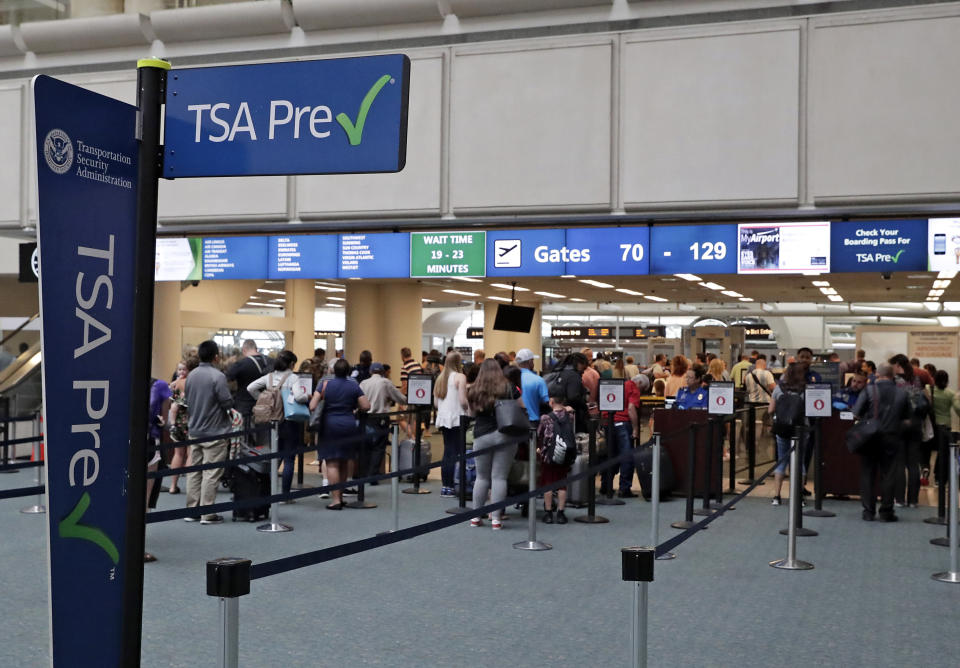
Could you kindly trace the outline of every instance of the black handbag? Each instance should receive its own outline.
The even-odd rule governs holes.
[[[307,425],[308,430],[312,432],[321,432],[323,429],[323,425],[325,402],[324,391],[326,386],[325,382],[321,390],[321,399],[317,405],[310,413]]]
[[[526,409],[522,407],[516,399],[500,399],[495,402],[495,414],[499,432],[509,436],[526,436],[531,428],[530,422]]]
[[[881,432],[881,428],[878,414],[879,392],[873,385],[874,392],[873,403],[873,415],[855,423],[848,431],[845,438],[846,447],[850,453],[862,455],[867,454],[872,448],[875,441]]]

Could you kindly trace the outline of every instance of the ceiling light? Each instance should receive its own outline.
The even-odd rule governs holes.
[[[326,298],[329,301],[345,301],[345,298],[341,297],[330,296]]]
[[[904,309],[896,307],[879,306],[860,304],[852,304],[849,309],[856,311],[864,311],[873,312],[877,311],[886,312],[902,312]]]
[[[596,287],[601,288],[612,288],[615,287],[611,284],[598,281],[590,279],[580,279],[580,282],[586,284]]]
[[[500,283],[491,283],[490,285],[493,287],[511,290],[515,289],[516,291],[521,292],[525,292],[530,290],[527,288]]]
[[[576,275],[571,275],[567,274],[569,275],[561,275],[560,278],[576,278]]]
[[[933,299],[932,301],[928,301],[923,304],[926,309],[932,311],[940,311],[941,307],[938,300]]]
[[[685,273],[679,274],[673,274],[678,278],[693,282],[699,282],[703,280],[696,275]]]
[[[702,282],[698,285],[712,290],[719,291],[725,290],[725,287],[713,282]]]
[[[638,296],[643,296],[643,293],[629,289],[623,288],[616,288],[615,291],[625,294],[629,295]]]
[[[829,281],[817,280],[813,281],[812,280],[812,285],[816,287],[829,287],[830,284]]]
[[[282,290],[273,290],[261,288],[257,288],[256,292],[261,293],[283,295],[287,294]]]
[[[803,270],[802,275],[807,276],[818,276],[827,272],[819,271],[804,271]]]
[[[952,302],[948,301],[943,303],[944,310],[955,311],[960,311],[960,302]]]
[[[315,289],[327,292],[345,292],[346,289],[342,287],[330,287],[326,286],[316,285]]]
[[[479,279],[468,277],[449,277],[455,280],[459,280],[459,281],[476,283],[483,282]]]
[[[937,318],[941,326],[946,327],[960,327],[960,317],[954,316],[940,316]]]
[[[433,303],[435,300],[427,298],[421,298],[421,302],[424,303]]]
[[[535,291],[534,294],[550,298],[562,299],[566,299],[566,296],[554,293],[543,291]]]
[[[586,299],[578,298],[570,298],[570,301],[577,302],[584,302],[588,301]]]
[[[650,295],[644,295],[645,299],[657,302],[667,302],[668,300],[664,298],[658,296]]]
[[[946,279],[951,280],[957,276],[958,270],[954,269],[944,270],[939,272],[936,277],[938,279]]]
[[[939,302],[939,297],[929,296],[926,298],[926,301],[931,302]]]
[[[753,298],[745,297],[741,297],[740,296],[739,301],[744,302],[752,302],[754,301]]]
[[[942,296],[944,294],[944,290],[936,290],[932,289],[929,293],[929,296],[936,297]]]
[[[327,307],[335,307],[342,308],[345,306],[344,305],[336,303],[329,303],[329,302],[324,305]]]
[[[362,278],[360,277],[348,277],[347,280],[355,281],[362,280]]]
[[[944,289],[949,287],[951,280],[935,280],[932,287],[935,289]]]
[[[934,324],[934,321],[928,318],[907,317],[893,316],[880,316],[880,323],[913,324],[928,324],[926,325]]]
[[[470,292],[457,290],[453,289],[443,289],[442,292],[446,293],[459,295],[466,296],[471,296],[473,297],[480,296],[479,293]]]
[[[505,302],[510,302],[513,301],[509,298],[504,297],[500,296],[488,296],[487,299]]]
[[[829,294],[831,295],[827,295],[827,296],[830,301],[837,302],[842,302],[843,300],[842,296],[834,294]]]
[[[822,294],[830,296],[838,294],[835,288],[829,287],[821,287],[820,290]]]
[[[263,303],[247,302],[246,305],[256,307],[280,308],[281,310],[284,306],[276,304]]]
[[[736,297],[738,298],[743,296],[742,294],[732,290],[726,290],[721,292],[723,294],[730,297]]]
[[[283,298],[274,298],[269,301],[273,302],[280,303],[284,303],[287,301]]]

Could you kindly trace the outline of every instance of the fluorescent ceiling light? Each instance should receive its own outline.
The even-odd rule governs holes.
[[[669,300],[658,296],[650,295],[644,295],[645,299],[657,302],[666,302]]]
[[[273,290],[261,288],[257,288],[256,292],[261,293],[283,295],[287,294],[282,290]]]
[[[903,317],[897,316],[881,316],[880,319],[881,323],[890,322],[890,323],[907,324],[926,324],[928,325],[933,324],[933,320],[929,318]]]
[[[937,318],[941,326],[946,327],[960,327],[960,317],[954,316],[940,316]]]
[[[560,278],[576,278],[576,275],[561,275]]]
[[[335,307],[342,308],[345,306],[344,305],[336,303],[328,303],[324,305],[327,307]]]
[[[280,303],[284,303],[287,301],[283,298],[274,298],[270,300],[271,302]]]
[[[948,302],[950,301],[942,303],[945,310],[954,311],[960,311],[960,302]]]
[[[837,302],[842,302],[843,300],[842,296],[834,294],[830,294],[832,295],[827,295],[827,296],[830,301]]]
[[[543,291],[535,291],[534,294],[550,298],[562,299],[566,299],[566,296],[554,293]]]
[[[946,279],[951,280],[957,276],[958,270],[954,269],[949,270],[945,270],[941,271],[937,274],[937,279]]]
[[[277,304],[247,302],[246,305],[256,307],[278,308],[282,309],[285,306]]]
[[[713,282],[702,282],[698,285],[712,290],[719,291],[725,290],[725,287]]]
[[[933,289],[929,291],[929,296],[933,296],[938,297],[943,295],[944,294],[944,290],[935,290]]]
[[[479,293],[470,292],[457,290],[453,289],[443,289],[442,292],[446,293],[459,295],[466,296],[474,296],[472,297],[480,296]]]
[[[860,304],[852,304],[849,309],[856,311],[864,311],[873,312],[877,311],[882,312],[902,312],[905,310],[897,307],[875,306]]]
[[[604,288],[613,288],[614,285],[607,283],[590,279],[579,279],[581,283],[587,284],[595,287]]]
[[[421,302],[424,303],[433,303],[435,300],[427,298],[421,298]]]
[[[643,293],[629,289],[623,288],[616,288],[615,291],[625,294],[629,295],[638,296],[643,296]]]
[[[588,301],[586,299],[578,298],[570,298],[570,301],[577,302],[584,302]]]
[[[829,287],[830,285],[829,281],[817,280],[813,281],[812,280],[812,285],[816,287]]]
[[[695,282],[699,282],[703,280],[696,275],[685,273],[679,274],[673,274],[677,277],[688,281]]]
[[[510,302],[513,301],[509,298],[504,297],[500,296],[488,296],[487,299],[505,302]]]
[[[949,287],[951,280],[935,280],[932,286],[935,289],[944,289]]]
[[[345,298],[341,297],[330,296],[326,298],[329,301],[345,301]]]
[[[932,302],[939,303],[939,299],[938,297],[928,296],[926,299],[927,302]]]
[[[452,279],[461,281],[466,282],[478,283],[483,282],[479,279],[468,277],[451,277]]]
[[[754,301],[753,298],[745,297],[741,297],[740,296],[739,301],[744,302],[752,302]]]
[[[822,294],[830,296],[838,294],[835,288],[829,287],[821,287],[820,290]]]
[[[316,285],[315,289],[327,292],[344,292],[347,290],[342,287],[332,287]]]
[[[493,287],[511,290],[515,289],[516,291],[521,292],[525,292],[530,289],[517,286],[515,287],[511,285],[500,283],[491,283],[490,285]]]
[[[932,311],[939,311],[941,307],[938,300],[928,301],[923,304],[926,309]]]
[[[742,294],[732,290],[725,290],[721,292],[723,294],[730,297],[736,297],[738,298],[743,296]]]

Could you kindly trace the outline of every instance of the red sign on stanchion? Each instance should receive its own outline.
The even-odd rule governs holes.
[[[423,405],[432,405],[433,376],[423,374],[411,374],[408,376],[407,397],[407,403],[414,406]]]
[[[734,387],[732,382],[712,382],[708,388],[708,413],[712,414],[729,415],[733,414],[734,410]]]
[[[625,396],[624,381],[621,379],[600,379],[599,384],[598,398],[599,400],[599,410],[603,411],[620,412],[625,410]]]
[[[831,397],[832,391],[832,387],[829,383],[819,384],[807,384],[805,391],[805,415],[808,417],[829,417],[832,413]]]

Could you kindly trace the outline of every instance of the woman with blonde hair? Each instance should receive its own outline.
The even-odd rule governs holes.
[[[442,371],[437,378],[434,389],[434,404],[437,410],[435,423],[440,430],[443,438],[444,448],[441,466],[441,476],[442,480],[441,497],[451,497],[455,495],[454,469],[462,438],[461,417],[466,414],[468,408],[466,378],[461,369],[461,354],[452,350],[446,357]]]
[[[724,375],[724,362],[719,358],[714,358],[709,364],[707,373],[710,377],[712,381],[721,381],[725,380]]]

